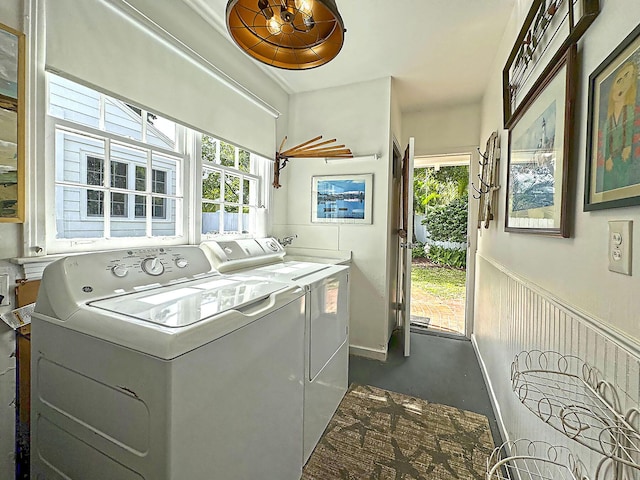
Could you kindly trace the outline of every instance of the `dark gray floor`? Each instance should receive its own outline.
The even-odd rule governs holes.
[[[411,356],[404,358],[401,343],[395,334],[391,337],[388,359],[384,362],[354,356],[350,356],[349,377],[350,383],[366,384],[424,399],[430,402],[443,404],[482,414],[488,417],[495,445],[501,445],[501,439],[485,383],[474,351],[470,341],[462,337],[456,338],[417,333],[411,333]]]

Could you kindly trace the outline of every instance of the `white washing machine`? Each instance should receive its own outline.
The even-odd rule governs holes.
[[[305,347],[304,428],[303,464],[307,461],[348,388],[349,320],[349,266],[308,262],[286,261],[285,249],[273,238],[203,242],[201,246],[214,267],[222,273],[230,272],[251,281],[260,279],[297,285],[305,289]]]
[[[61,259],[45,269],[32,322],[32,437],[31,451],[32,479],[117,480],[167,480],[256,479],[299,480],[302,467],[304,293],[301,288],[270,281],[210,273],[210,264],[200,248],[183,246],[88,254]]]

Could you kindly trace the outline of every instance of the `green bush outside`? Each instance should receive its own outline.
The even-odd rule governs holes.
[[[468,201],[466,196],[454,199],[448,204],[429,207],[426,213],[426,217],[422,222],[426,227],[431,239],[435,241],[445,241],[462,243],[466,242],[467,236]],[[426,254],[428,259],[437,264],[459,268],[466,268],[466,249],[452,248],[431,245]]]
[[[413,247],[412,250],[412,258],[426,258],[427,256],[424,248],[425,244],[420,242],[416,242]]]
[[[434,206],[427,208],[425,219],[422,222],[426,227],[432,241],[466,242],[467,235],[468,201],[466,196],[454,199],[448,204]]]
[[[431,240],[460,243],[466,242],[467,234],[468,187],[469,169],[465,164],[458,166],[445,166],[438,169],[430,168],[419,168],[414,171],[414,213],[426,215],[422,222],[427,228]],[[466,266],[466,250],[445,248],[432,245],[427,254],[424,249],[424,245],[420,244],[413,249],[413,258],[421,258],[425,257],[440,265],[461,268]]]
[[[433,245],[428,249],[427,258],[436,264],[458,268],[466,268],[466,249],[458,249],[441,247]]]

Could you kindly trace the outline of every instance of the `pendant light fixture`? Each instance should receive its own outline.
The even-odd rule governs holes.
[[[226,21],[228,30],[239,47],[252,57],[268,65],[288,70],[302,70],[318,67],[332,60],[342,48],[345,30],[343,22],[334,0],[229,0],[226,10]]]

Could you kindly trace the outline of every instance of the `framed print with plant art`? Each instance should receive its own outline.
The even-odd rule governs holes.
[[[372,224],[372,202],[373,174],[355,174],[353,175],[317,176],[312,177],[312,222],[319,223],[347,223]]]
[[[585,194],[584,207],[585,211],[640,204],[640,25],[599,65],[589,78],[589,93],[587,135],[587,164],[585,176]]]
[[[505,231],[568,237],[569,233],[567,216],[569,159],[571,154],[571,134],[573,127],[573,115],[575,86],[576,44],[572,45],[560,53],[543,73],[523,102],[523,106],[513,121],[509,130],[507,200],[507,211],[505,217]]]

